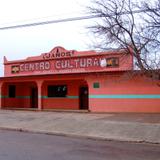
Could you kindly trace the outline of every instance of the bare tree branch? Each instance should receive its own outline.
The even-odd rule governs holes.
[[[157,77],[151,74],[160,74],[159,69],[160,71],[160,63],[157,58],[157,55],[155,60],[153,55],[159,50],[160,53],[160,39],[158,35],[160,35],[160,0],[154,0],[156,1],[153,6],[147,2],[143,1],[139,6],[130,0],[93,0],[94,7],[89,7],[90,12],[93,14],[99,15],[99,19],[96,25],[90,27],[94,34],[98,35],[103,42],[99,46],[102,48],[110,48],[110,46],[114,46],[120,49],[126,49],[126,54],[133,54],[136,62],[137,67],[144,73],[148,76]],[[138,12],[138,8],[142,12]],[[131,49],[134,51],[131,53]]]

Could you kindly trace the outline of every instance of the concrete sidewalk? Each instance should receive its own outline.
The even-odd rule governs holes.
[[[42,133],[51,134],[72,136],[92,138],[101,139],[113,140],[128,141],[141,142],[156,143],[160,143],[160,114],[105,114],[83,113],[61,112],[44,112],[26,111],[0,110],[0,129],[9,129],[25,131]]]

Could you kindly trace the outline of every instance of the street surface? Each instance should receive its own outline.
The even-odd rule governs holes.
[[[76,138],[57,136],[41,134],[29,133],[10,131],[0,130],[0,160],[160,160],[160,145],[131,143],[123,142],[107,141],[95,140],[80,138]]]

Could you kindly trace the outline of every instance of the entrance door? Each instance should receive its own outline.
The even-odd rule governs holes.
[[[82,87],[80,87],[80,93],[79,97],[80,99],[79,98],[80,102],[80,109],[83,109],[88,110],[88,87],[84,86]]]
[[[34,88],[31,88],[31,108],[38,108],[38,90],[35,86]]]

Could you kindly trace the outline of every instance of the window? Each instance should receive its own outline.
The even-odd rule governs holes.
[[[65,85],[49,85],[48,88],[48,97],[66,97],[67,93],[67,86]]]
[[[16,94],[16,86],[14,85],[9,85],[9,89],[8,94],[9,92],[9,98],[15,98]]]

